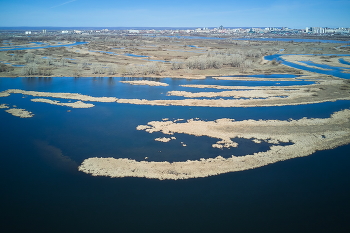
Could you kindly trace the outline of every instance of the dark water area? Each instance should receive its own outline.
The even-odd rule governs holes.
[[[35,117],[23,119],[13,116],[0,109],[0,139],[1,156],[0,183],[2,187],[0,194],[1,223],[3,232],[282,232],[349,232],[348,221],[350,214],[350,172],[348,168],[350,144],[330,150],[319,151],[309,156],[276,163],[255,169],[204,178],[174,181],[170,180],[163,181],[143,178],[121,178],[93,177],[76,170],[84,159],[91,157],[129,158],[141,161],[147,156],[150,161],[183,161],[220,156],[227,157],[234,155],[239,156],[268,150],[271,145],[267,143],[257,144],[248,139],[234,139],[240,146],[230,149],[214,149],[211,145],[219,139],[180,134],[169,135],[135,130],[138,125],[145,125],[151,121],[183,119],[180,123],[195,118],[208,121],[224,118],[239,120],[252,119],[275,119],[282,120],[307,118],[327,118],[334,112],[350,108],[350,100],[303,105],[274,107],[228,108],[173,106],[155,106],[92,102],[96,107],[85,109],[77,109],[29,101],[35,97],[19,94],[13,94],[7,97],[1,97],[0,102],[33,112]],[[169,87],[136,86],[120,83],[124,78],[0,78],[0,90],[19,89],[46,92],[60,92],[79,93],[96,97],[109,96],[132,98],[162,99],[168,90],[187,90],[181,84],[205,84],[216,81],[211,78],[203,80],[169,79],[152,79],[167,83]],[[156,142],[155,137],[177,137],[168,143]],[[221,85],[231,85],[225,80],[215,80]],[[69,100],[56,99],[65,103]]]
[[[2,229],[6,232],[165,232],[282,232],[320,232],[349,232],[348,222],[350,203],[348,199],[350,192],[348,165],[350,161],[348,156],[349,146],[340,147],[330,151],[321,151],[307,157],[290,160],[255,169],[205,178],[175,181],[164,181],[135,178],[114,179],[103,177],[94,177],[81,173],[65,169],[45,158],[32,147],[29,140],[18,139],[18,133],[26,133],[27,139],[33,132],[26,130],[15,131],[3,140],[0,176],[3,189],[1,193]],[[15,146],[21,142],[21,147]]]

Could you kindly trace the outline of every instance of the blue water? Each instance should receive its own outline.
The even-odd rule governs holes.
[[[350,65],[350,62],[346,61],[342,58],[341,59],[340,57],[339,62],[343,64]]]
[[[29,42],[31,43],[39,45],[43,44],[47,44],[43,42]]]
[[[171,63],[171,61],[162,60],[148,59],[143,59],[141,60],[151,61],[162,62],[167,63]]]
[[[69,47],[79,45],[86,44],[89,42],[74,42],[76,43],[61,45],[50,45],[38,47],[26,47],[10,48],[6,48],[8,49],[1,48],[0,51],[18,50],[22,50],[37,49],[43,48],[58,47]]]
[[[157,86],[140,86],[127,84],[118,82],[121,80],[140,80],[131,78],[72,78],[68,77],[58,78],[38,78],[35,77],[31,78],[0,78],[0,91],[11,89],[21,89],[30,91],[53,92],[62,92],[77,93],[99,97],[103,96],[120,98],[171,99],[176,99],[178,97],[166,96],[167,91],[174,90],[197,92],[201,92],[204,90],[214,91],[209,88],[204,89],[180,87],[179,85],[186,84],[193,84],[193,81],[204,84],[206,80],[198,80],[174,79],[169,78],[163,79],[153,79],[153,81],[161,81],[169,84],[169,87]],[[220,118],[233,118],[239,120],[245,119],[248,115],[250,119],[269,119],[271,111],[275,119],[287,119],[292,118],[299,119],[305,116],[312,117],[328,117],[332,112],[349,107],[349,101],[338,101],[335,102],[306,105],[276,107],[238,108],[217,108],[169,106],[165,107],[161,106],[139,106],[136,108],[154,109],[161,109],[158,111],[148,113],[151,115],[156,114],[159,119],[168,117],[181,118],[182,113],[180,109],[186,110],[186,114],[190,114],[187,118],[199,117],[208,120],[214,120]],[[11,96],[19,96],[19,101],[24,101],[21,94],[12,94]],[[105,106],[119,106],[118,104],[106,103]],[[48,106],[48,104],[40,103],[33,103],[35,106],[40,105]],[[11,97],[5,97],[0,99],[3,101]],[[170,114],[166,111],[160,112],[167,109],[172,113]],[[55,108],[61,109],[66,107],[61,107],[55,106]],[[93,103],[99,105],[105,103]],[[216,80],[220,82],[227,80]],[[265,110],[270,108],[270,112]]]
[[[13,67],[24,67],[26,65],[16,65],[12,64]]]
[[[195,45],[187,45],[187,47],[198,48],[202,48],[204,47],[199,47]]]
[[[141,55],[137,55],[128,53],[124,53],[124,55],[134,57],[148,57],[150,56]]]
[[[183,161],[189,159],[209,158],[219,155],[228,157],[233,153],[238,156],[269,149],[269,144],[257,144],[245,139],[236,139],[240,144],[238,148],[220,150],[210,147],[216,140],[212,138],[175,134],[176,140],[165,143],[153,141],[157,137],[164,137],[161,133],[151,133],[136,130],[137,125],[164,118],[212,120],[227,118],[239,120],[252,119],[300,119],[304,117],[317,118],[329,117],[333,112],[350,108],[350,101],[339,101],[295,106],[238,108],[220,108],[177,106],[154,106],[92,102],[97,106],[87,109],[76,109],[29,101],[35,97],[13,94],[8,97],[1,97],[0,102],[26,109],[36,114],[33,118],[23,119],[15,117],[0,109],[0,139],[1,157],[0,182],[3,188],[0,193],[2,232],[13,232],[175,232],[282,232],[336,232],[347,232],[350,203],[349,198],[350,192],[349,145],[325,151],[320,151],[306,157],[289,160],[250,170],[197,179],[173,181],[163,181],[140,178],[120,178],[94,177],[77,171],[77,166],[85,159],[91,157],[110,157],[143,160],[145,156],[154,161]],[[169,88],[178,88],[182,84],[214,82],[212,78],[201,80],[171,79],[152,79],[158,81],[169,83],[170,87],[135,86],[119,83],[120,80],[133,80],[126,78],[0,78],[0,91],[14,88],[47,92],[69,92],[97,96],[124,96],[129,98],[146,97],[158,97]],[[64,103],[69,100],[58,99]],[[181,146],[183,141],[188,147]],[[287,77],[276,75],[272,77]]]
[[[0,63],[10,65],[14,67],[23,67],[26,65],[20,65],[9,63],[7,63],[0,61]]]
[[[14,81],[11,79],[1,79],[0,84],[0,91],[6,90],[7,83],[11,83],[12,89],[21,89],[37,91],[54,92],[62,92],[79,93],[87,95],[115,97],[120,98],[133,98],[154,100],[161,99],[186,99],[183,97],[171,96],[167,96],[167,92],[173,90],[177,91],[200,92],[219,92],[224,90],[210,88],[202,89],[185,87],[181,87],[180,85],[189,84],[196,84],[200,85],[205,84],[228,86],[281,86],[304,85],[312,84],[315,82],[305,81],[280,81],[276,82],[270,81],[242,81],[220,80],[209,78],[202,80],[172,79],[173,78],[152,79],[148,79],[154,81],[158,81],[169,84],[169,86],[145,86],[133,85],[125,83],[121,83],[118,81],[124,81],[143,80],[140,78],[121,78],[117,77],[109,78],[73,78],[69,77],[55,78],[34,78],[19,78]]]
[[[295,68],[308,71],[317,73],[321,74],[332,75],[336,77],[347,79],[350,79],[350,73],[343,73],[344,68],[340,67],[336,67],[319,64],[311,63],[313,64],[309,63],[310,65],[317,66],[329,69],[332,69],[330,70],[324,70],[305,66],[291,62],[286,61],[280,56],[287,55],[287,54],[286,54],[276,54],[274,55],[264,56],[265,59],[270,61],[275,59],[282,62],[282,64]],[[342,56],[350,56],[350,55],[346,55],[342,54]],[[288,54],[289,55],[294,55],[292,54]],[[331,55],[332,54],[327,54],[327,55]],[[307,61],[305,62],[303,63],[307,63]],[[325,56],[327,56],[326,55],[322,55]]]
[[[350,69],[348,68],[342,67],[338,67],[322,64],[318,64],[311,61],[301,61],[299,62],[307,64],[309,65],[318,67],[326,69],[335,70],[340,72],[345,69]]]
[[[178,50],[169,50],[169,49],[166,51],[174,51],[185,52],[198,53],[205,53],[207,52],[196,51],[192,51]]]
[[[105,51],[96,51],[90,50],[90,52],[98,52],[107,54],[116,55],[122,55],[134,57],[150,57],[148,56],[142,55],[138,55],[129,53],[119,54],[113,52]]]
[[[34,103],[29,100],[35,97],[19,94],[14,94],[10,96],[1,98],[2,103],[19,106],[33,112],[35,117],[28,119],[21,119],[31,121],[31,126],[26,126],[26,130],[32,130],[44,136],[37,136],[42,140],[47,141],[48,132],[58,132],[49,136],[49,142],[68,152],[64,153],[75,161],[79,162],[96,154],[105,157],[112,156],[118,158],[130,158],[141,160],[146,156],[155,161],[185,161],[189,159],[194,159],[215,157],[219,154],[225,157],[229,157],[236,153],[244,155],[248,153],[252,153],[267,149],[269,145],[251,143],[248,139],[242,143],[243,148],[219,150],[210,146],[218,140],[212,138],[178,134],[174,135],[178,139],[167,143],[154,142],[155,137],[163,137],[163,133],[156,133],[150,134],[144,131],[136,131],[136,126],[154,120],[160,120],[164,118],[175,119],[185,119],[197,118],[208,121],[220,118],[228,118],[237,120],[252,119],[273,119],[286,120],[290,118],[297,119],[304,117],[329,117],[333,112],[342,110],[350,107],[350,101],[343,101],[329,102],[317,104],[279,107],[226,108],[176,106],[143,106],[124,104],[91,102],[97,106],[90,109],[74,109],[42,103]],[[0,90],[15,89],[34,90],[44,92],[60,92],[79,93],[98,97],[103,96],[114,96],[118,98],[132,98],[167,99],[160,92],[166,93],[167,87],[137,86],[119,83],[116,79],[106,78],[2,78],[0,84]],[[92,145],[83,146],[86,141],[97,142]],[[68,100],[45,97],[49,99],[67,102]],[[247,143],[251,150],[243,150]],[[7,113],[1,111],[0,116],[5,117]],[[182,147],[180,141],[185,143],[188,147]],[[73,145],[81,145],[75,149]],[[73,111],[67,113],[68,108]],[[133,138],[139,139],[135,142]]]

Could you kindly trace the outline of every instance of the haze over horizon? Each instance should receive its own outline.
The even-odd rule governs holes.
[[[277,27],[304,28],[309,26],[316,27],[350,27],[350,0],[331,1],[321,0],[296,0],[292,1],[282,0],[272,0],[262,1],[254,0],[238,1],[220,0],[216,1],[202,0],[185,1],[181,0],[176,1],[144,0],[117,1],[107,0],[55,0],[51,1],[37,0],[28,1],[18,0],[0,1],[0,27],[18,27],[22,26],[35,27],[47,26],[58,27],[217,27],[221,25],[228,27]]]

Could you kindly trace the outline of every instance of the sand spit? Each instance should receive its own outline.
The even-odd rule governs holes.
[[[177,76],[175,75],[167,75],[157,76],[158,79],[158,77],[161,78],[172,78],[176,79],[174,78],[179,79],[198,79],[196,80],[204,79],[208,78],[204,75],[192,75],[186,74],[184,75]]]
[[[248,90],[246,91],[233,91],[211,92],[195,92],[197,93],[182,91],[170,91],[166,94],[169,96],[181,96],[189,98],[208,97],[206,98],[220,97],[224,97],[243,98],[265,98],[278,97],[282,97],[284,98],[293,95],[297,94],[295,91],[291,92],[287,92],[281,93],[281,91],[274,91],[252,90]],[[300,92],[299,95],[304,94],[305,96],[305,93],[298,90]]]
[[[16,116],[22,118],[30,118],[34,116],[34,114],[33,113],[26,110],[24,109],[12,108],[4,111],[8,112],[14,116]]]
[[[220,80],[240,81],[277,81],[300,81],[300,77],[296,78],[263,78],[245,77],[213,77],[213,79]],[[302,79],[305,79],[303,76]],[[313,80],[309,80],[307,81],[311,81]]]
[[[259,141],[267,141],[276,143],[277,145],[272,146],[269,151],[256,153],[249,155],[237,157],[233,155],[226,159],[220,156],[215,158],[195,160],[194,161],[188,160],[184,162],[153,162],[139,161],[123,158],[118,159],[110,158],[91,158],[87,159],[79,166],[79,170],[94,176],[125,177],[141,177],[158,179],[162,180],[167,179],[184,179],[204,177],[225,173],[239,171],[256,168],[277,162],[298,157],[308,156],[318,150],[332,149],[338,146],[350,143],[350,110],[344,110],[332,114],[330,118],[320,119],[310,119],[304,118],[299,120],[283,121],[276,120],[260,121],[251,120],[237,121],[230,119],[221,119],[214,121],[200,121],[190,120],[185,123],[175,123],[171,121],[159,122],[155,121],[149,122],[147,126],[138,127],[138,129],[143,129],[151,133],[159,131],[165,134],[182,133],[200,136],[201,135],[222,139],[221,141],[232,142],[231,138],[238,137],[251,139]],[[282,146],[278,145],[277,142],[292,142],[292,145]]]
[[[157,86],[169,86],[169,84],[165,83],[163,83],[155,81],[144,80],[140,80],[138,81],[119,81],[122,83],[127,83],[133,85],[140,85]]]
[[[41,98],[37,98],[35,99],[31,99],[31,101],[35,102],[39,102],[51,104],[55,105],[64,106],[75,108],[90,108],[95,106],[95,105],[82,102],[83,101],[78,101],[71,103],[62,103],[58,101],[54,100],[45,99]]]
[[[316,85],[318,84],[303,85],[297,86],[299,85],[287,86],[231,86],[211,85],[193,84],[189,84],[187,85],[180,85],[178,86],[193,88],[200,88],[205,89],[209,88],[214,89],[233,90],[292,90],[300,88],[311,87]]]
[[[123,103],[140,105],[163,106],[182,106],[213,107],[247,107],[270,106],[277,106],[298,105],[319,103],[328,102],[333,102],[339,100],[350,100],[350,96],[330,97],[325,96],[321,98],[311,98],[315,93],[306,92],[303,96],[299,96],[299,98],[294,97],[294,98],[288,97],[290,98],[271,97],[264,99],[253,99],[255,98],[247,99],[231,99],[227,100],[221,99],[194,99],[172,100],[157,100],[135,99],[118,99],[117,102],[119,103]],[[285,93],[280,95],[285,97]]]
[[[71,93],[54,93],[46,92],[28,91],[17,89],[8,89],[8,90],[1,92],[0,93],[0,97],[6,97],[10,95],[11,94],[20,94],[33,96],[38,97],[49,97],[67,99],[72,99],[84,101],[101,102],[116,102],[117,98],[113,97],[94,97],[86,95]]]

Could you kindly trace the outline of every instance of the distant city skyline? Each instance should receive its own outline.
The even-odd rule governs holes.
[[[175,1],[145,0],[116,1],[108,0],[54,0],[50,1],[38,0],[27,1],[21,0],[13,0],[9,1],[0,1],[0,27],[17,27],[21,26],[38,27],[42,26],[63,27],[218,27],[222,25],[226,27],[286,27],[302,29],[308,27],[350,27],[350,0],[331,1],[319,0],[302,0],[289,1],[285,0],[265,1],[251,0],[239,1],[219,0],[215,1],[203,0],[195,0],[189,1],[179,0]]]

